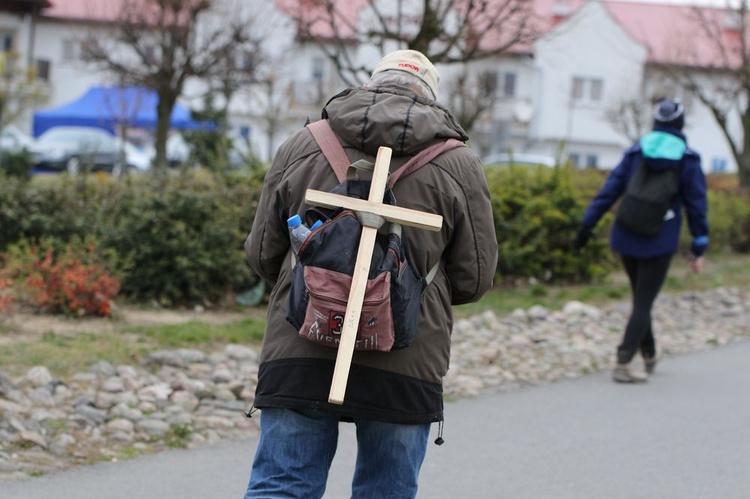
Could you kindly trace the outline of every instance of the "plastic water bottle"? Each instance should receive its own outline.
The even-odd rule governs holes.
[[[303,224],[299,215],[294,215],[287,220],[292,248],[295,254],[298,254],[299,249],[304,241],[309,235],[311,232],[309,228]]]

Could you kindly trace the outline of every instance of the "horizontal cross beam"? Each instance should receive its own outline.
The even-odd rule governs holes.
[[[366,212],[378,215],[390,222],[432,231],[439,231],[442,226],[442,216],[376,202],[331,193],[308,189],[306,193],[305,200],[309,205],[335,209],[340,207],[357,212]]]

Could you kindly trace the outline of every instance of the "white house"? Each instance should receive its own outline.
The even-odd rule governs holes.
[[[616,165],[629,140],[607,124],[607,107],[620,99],[638,99],[648,51],[613,19],[602,2],[590,2],[568,17],[560,21],[554,28],[538,39],[534,45],[535,71],[541,80],[532,148],[553,156],[562,139],[566,156],[579,166],[611,168]]]
[[[708,43],[696,35],[696,30],[689,17],[690,7],[651,3],[571,0],[535,0],[541,34],[531,47],[520,47],[494,60],[475,63],[477,71],[494,70],[499,80],[497,90],[501,95],[481,129],[475,129],[471,135],[480,142],[481,152],[485,154],[511,150],[517,153],[529,153],[566,158],[579,167],[614,168],[623,152],[637,137],[626,135],[616,123],[628,120],[618,109],[623,104],[641,103],[642,111],[647,114],[654,97],[680,98],[687,109],[685,130],[689,145],[701,153],[705,171],[736,171],[736,165],[725,137],[706,106],[667,78],[664,67],[676,63],[684,64],[678,49],[690,47],[689,53],[699,52],[695,45]],[[651,127],[651,117],[645,113],[643,124]],[[695,65],[697,72],[707,64],[703,61]],[[741,128],[735,127],[735,133],[741,137]]]
[[[497,79],[494,104],[470,132],[473,147],[482,155],[508,151],[555,156],[570,160],[579,167],[614,168],[624,148],[636,139],[619,130],[617,107],[626,102],[645,103],[656,96],[681,97],[687,109],[686,129],[689,144],[701,153],[705,171],[736,171],[729,146],[706,106],[669,82],[664,66],[684,62],[685,57],[704,51],[705,42],[689,34],[685,6],[601,0],[533,0],[540,35],[532,45],[517,47],[497,58],[469,63],[468,71]],[[230,106],[232,125],[250,128],[252,143],[261,157],[268,158],[287,136],[302,127],[306,119],[317,119],[326,99],[346,86],[320,48],[300,35],[295,24],[285,12],[311,4],[305,0],[252,0],[259,10],[257,16],[269,49],[273,77],[267,84],[250,87],[237,92]],[[42,5],[40,12],[0,12],[0,37],[5,47],[20,51],[39,68],[39,76],[49,81],[50,97],[47,108],[74,100],[92,85],[114,83],[107,75],[96,72],[80,61],[79,39],[82,30],[105,27],[116,18],[115,0],[48,0],[48,7],[36,0],[18,0],[22,3]],[[362,0],[341,0],[353,25],[362,29],[368,18]],[[350,53],[366,65],[374,66],[378,51],[351,43]],[[438,65],[442,75],[440,100],[450,106],[451,97],[446,86],[458,68]],[[189,83],[182,102],[195,107],[203,87],[199,81]],[[30,130],[30,120],[18,125]],[[699,71],[706,63],[693,64]],[[349,33],[353,43],[357,33]]]

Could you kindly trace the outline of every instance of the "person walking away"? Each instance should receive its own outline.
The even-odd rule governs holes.
[[[411,498],[416,496],[419,471],[425,455],[431,423],[443,421],[442,381],[448,369],[452,326],[452,306],[478,300],[491,288],[497,260],[497,246],[489,193],[480,159],[467,147],[458,147],[443,153],[396,183],[392,190],[398,206],[442,215],[444,224],[439,232],[403,229],[412,264],[423,278],[434,267],[438,271],[423,293],[414,339],[409,347],[388,352],[354,351],[344,403],[340,405],[327,402],[337,350],[305,339],[286,319],[292,269],[287,219],[306,212],[305,190],[331,191],[339,182],[307,127],[290,137],[279,149],[265,178],[253,226],[245,245],[247,260],[254,271],[272,286],[261,353],[254,407],[260,409],[260,437],[245,498],[291,497],[308,499],[322,497],[336,448],[340,421],[355,423],[358,449],[352,485],[352,498]],[[380,145],[392,148],[391,173],[427,147],[450,138],[465,142],[469,138],[450,112],[437,101],[439,76],[433,64],[420,52],[401,49],[382,58],[364,87],[347,89],[329,99],[322,112],[352,163],[362,159],[373,162]]]
[[[692,239],[690,265],[694,272],[701,271],[708,242],[707,201],[706,185],[699,154],[687,146],[687,139],[682,131],[684,124],[684,109],[679,101],[664,99],[655,104],[653,130],[627,150],[585,212],[573,245],[578,251],[588,242],[597,223],[619,198],[623,198],[611,232],[610,243],[612,250],[619,254],[629,279],[632,295],[632,310],[621,341],[617,349],[617,362],[613,372],[613,381],[625,383],[645,382],[649,374],[653,373],[658,359],[651,314],[653,304],[665,280],[673,254],[677,252],[682,222],[682,206],[685,211]],[[648,197],[654,189],[646,184],[661,174],[672,172],[669,176],[661,175],[662,183],[671,177],[677,194],[668,196],[666,213],[655,220],[649,212],[651,206],[638,197]],[[631,362],[638,352],[643,356],[645,373],[634,369]]]

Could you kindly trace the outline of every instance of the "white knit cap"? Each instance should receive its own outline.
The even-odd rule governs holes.
[[[414,50],[397,50],[385,56],[380,60],[372,74],[374,75],[385,70],[400,70],[418,77],[429,87],[436,99],[438,94],[439,78],[438,71],[425,55],[418,51]]]

